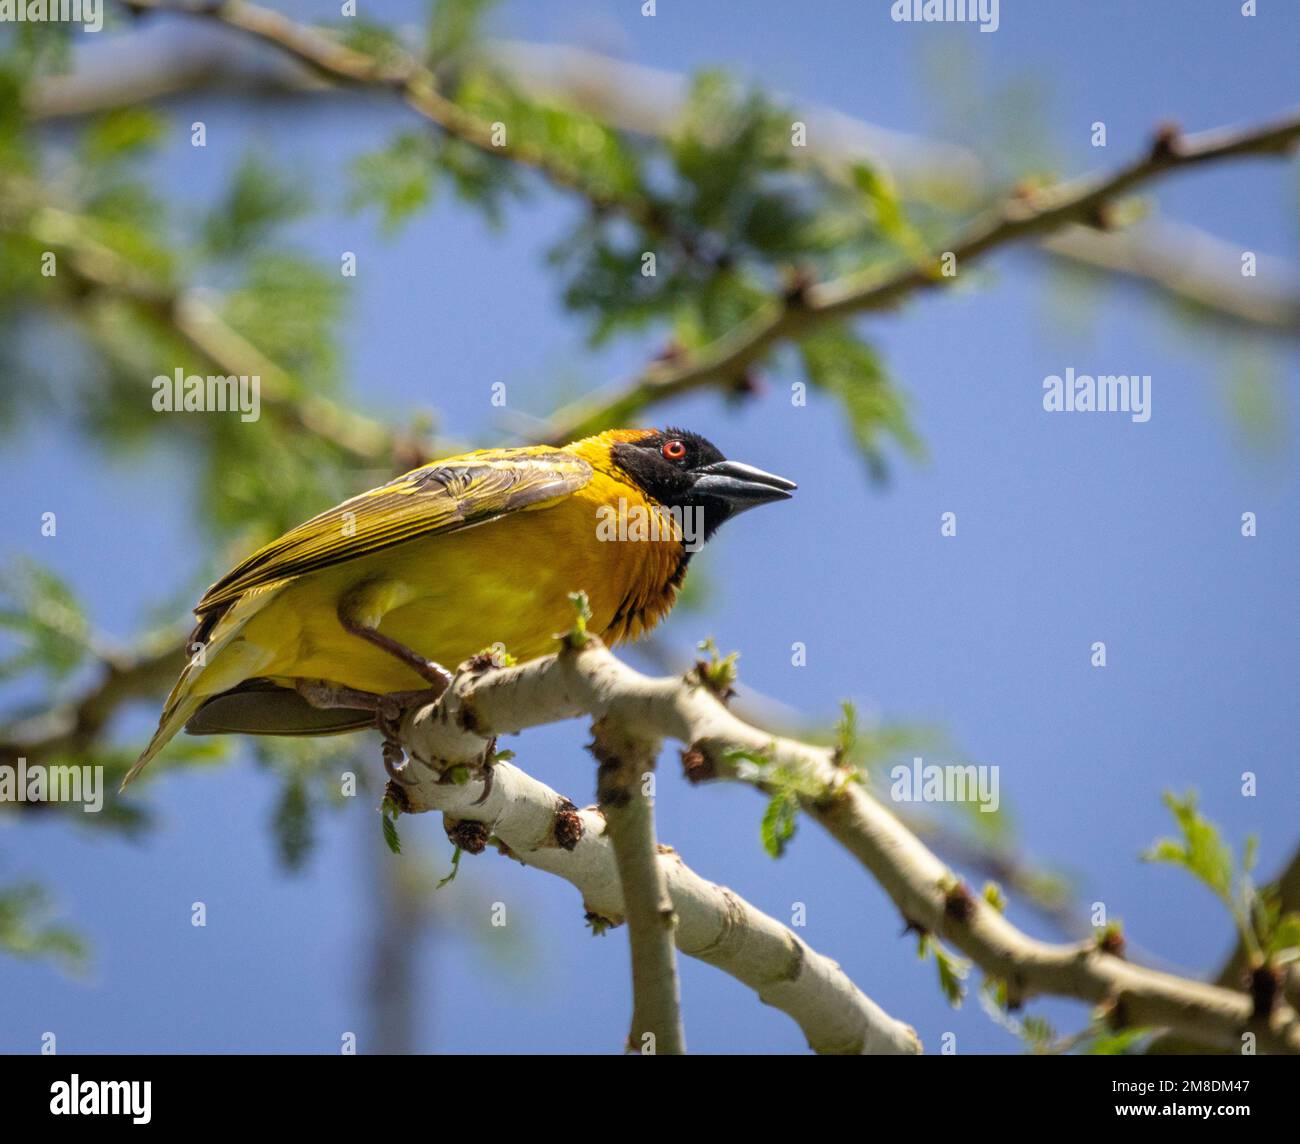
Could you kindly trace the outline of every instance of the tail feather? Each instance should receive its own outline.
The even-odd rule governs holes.
[[[206,636],[204,656],[188,663],[167,699],[157,729],[146,748],[124,778],[119,791],[124,790],[181,729],[206,701],[214,695],[230,689],[258,674],[273,658],[273,653],[238,638],[249,618],[262,608],[275,594],[273,588],[249,592],[207,627],[201,626],[195,634]]]
[[[185,682],[184,676],[169,698],[160,719],[158,727],[146,748],[127,773],[119,788],[119,793],[125,789],[182,728],[186,722],[204,702],[206,696],[190,693],[179,694]]]

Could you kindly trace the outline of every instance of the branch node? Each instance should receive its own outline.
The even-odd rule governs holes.
[[[676,365],[682,363],[688,356],[689,351],[679,340],[673,338],[668,341],[660,352],[652,359],[654,363],[662,363],[668,365]]]
[[[782,301],[787,309],[802,309],[807,307],[810,291],[815,282],[812,272],[806,266],[787,267],[783,272]]]
[[[480,721],[468,697],[461,697],[456,714],[456,720],[461,730],[471,734],[482,734],[482,729]]]
[[[506,650],[502,645],[496,644],[482,650],[462,664],[462,671],[475,675],[480,675],[492,670],[512,666],[517,662]]]
[[[1013,978],[1009,977],[1004,980],[1006,988],[1006,1007],[1008,1012],[1017,1012],[1023,1009],[1026,999],[1026,991],[1023,980],[1017,975]]]
[[[565,851],[573,851],[584,835],[584,827],[576,806],[569,799],[562,799],[557,807],[552,830],[555,844]]]
[[[696,742],[680,752],[683,774],[688,783],[695,785],[717,777],[716,768],[700,742]]]
[[[1182,151],[1183,136],[1181,130],[1177,124],[1172,122],[1165,122],[1158,127],[1154,136],[1150,152],[1151,161],[1160,162],[1167,161],[1178,158]]]
[[[593,741],[586,747],[599,764],[597,775],[597,801],[601,810],[626,806],[632,799],[639,774],[654,771],[655,746],[630,736],[617,724],[605,716],[593,724]]]
[[[944,914],[948,920],[964,925],[969,922],[974,913],[976,903],[968,888],[964,882],[956,882],[945,889]]]
[[[391,802],[396,809],[403,813],[411,813],[411,802],[404,787],[394,780],[390,780],[385,789],[384,800]]]
[[[1096,1015],[1110,1032],[1121,1032],[1130,1027],[1131,1021],[1122,993],[1115,992],[1108,995],[1097,1008]]]
[[[1097,948],[1102,952],[1120,959],[1124,959],[1126,950],[1126,940],[1121,930],[1114,926],[1107,926],[1097,937]]]
[[[728,396],[737,399],[743,399],[762,395],[767,389],[761,376],[752,369],[745,369],[733,378],[730,387]]]
[[[600,914],[589,907],[585,907],[585,920],[592,932],[593,936],[603,936],[610,928],[617,928],[622,922]]]
[[[1097,202],[1080,220],[1085,226],[1103,232],[1109,232],[1119,229],[1122,224],[1120,213],[1112,201],[1104,199]]]
[[[1249,975],[1249,992],[1253,1003],[1252,1018],[1259,1020],[1267,1020],[1271,1015],[1282,986],[1282,974],[1279,968],[1268,964],[1262,964],[1253,968]]]
[[[449,839],[453,844],[465,852],[474,855],[480,854],[486,849],[491,832],[487,824],[479,821],[455,819],[449,816],[444,816],[444,828]]]

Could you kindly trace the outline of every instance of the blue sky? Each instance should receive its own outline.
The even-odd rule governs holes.
[[[1294,343],[1256,346],[1278,398],[1279,443],[1263,452],[1242,439],[1226,399],[1236,348],[1216,331],[1177,321],[1139,289],[1119,287],[1092,298],[1065,292],[1038,257],[1009,251],[990,261],[978,289],[931,296],[862,322],[911,400],[929,458],[897,461],[888,487],[869,486],[835,410],[819,398],[792,409],[777,370],[765,398],[736,413],[706,394],[663,408],[655,419],[701,430],[729,453],[800,481],[796,500],[734,522],[696,563],[713,587],[707,611],[673,616],[663,634],[682,653],[707,634],[740,653],[743,680],[812,717],[831,719],[843,697],[892,719],[935,724],[967,759],[1001,766],[1001,789],[1029,854],[1079,875],[1079,897],[1125,919],[1131,939],[1166,964],[1211,973],[1230,945],[1228,918],[1188,876],[1136,858],[1169,824],[1159,794],[1192,786],[1235,844],[1258,832],[1263,873],[1275,871],[1296,845],[1298,648]],[[0,876],[40,876],[96,948],[90,979],[72,983],[49,967],[0,961],[0,1051],[32,1051],[51,1029],[65,1051],[336,1051],[343,1031],[365,1032],[375,863],[386,860],[374,810],[360,801],[320,821],[320,844],[306,873],[288,877],[277,865],[267,827],[276,789],[244,756],[229,768],[160,776],[141,791],[161,826],[137,844],[29,822],[0,834]],[[1033,4],[1002,0],[999,31],[892,24],[886,2],[777,4],[665,3],[647,20],[634,2],[505,4],[491,26],[505,36],[582,43],[674,72],[724,65],[780,91],[890,127],[965,142],[926,61],[956,51],[975,82],[959,96],[969,114],[991,116],[999,93],[1027,83],[1035,93],[1030,128],[1044,130],[1065,173],[1123,163],[1168,119],[1192,130],[1269,117],[1295,104],[1300,8],[1264,2],[1252,20],[1234,2]],[[198,207],[253,145],[311,181],[323,210],[294,233],[304,249],[331,262],[342,249],[360,255],[341,330],[357,406],[396,417],[432,405],[459,438],[499,440],[488,388],[503,379],[520,408],[545,411],[559,380],[591,387],[635,369],[658,344],[628,339],[594,354],[561,304],[541,253],[572,217],[571,203],[537,194],[497,232],[446,200],[392,241],[343,208],[347,160],[380,142],[403,117],[380,104],[259,114],[250,103],[194,101],[175,108],[176,123],[209,122],[206,152],[176,143],[158,163],[159,190]],[[576,891],[551,877],[488,857],[466,862],[418,943],[417,1046],[425,1051],[614,1051],[622,1042],[630,1002],[624,935],[589,936]],[[123,639],[203,563],[182,448],[125,460],[100,456],[55,416],[3,441],[4,549],[39,557],[72,581],[105,631]],[[760,800],[739,786],[689,788],[668,768],[659,788],[659,831],[696,869],[781,919],[807,903],[806,938],[932,1047],[954,1030],[960,1051],[1017,1051],[974,1001],[950,1011],[884,895],[852,860],[807,822],[780,862],[759,848]],[[1161,215],[1204,226],[1236,246],[1296,261],[1296,165],[1248,161],[1168,178],[1153,194]],[[799,1051],[799,1030],[723,974],[682,960],[688,1045],[699,1051]],[[1152,375],[1152,419],[1044,414],[1041,379],[1066,370]],[[580,803],[592,800],[594,777],[582,725],[533,731],[514,743],[519,763]],[[435,819],[405,821],[403,839],[445,870],[449,850]],[[145,735],[156,713],[142,706],[120,721],[123,739]],[[61,514],[58,541],[43,542],[34,523],[48,505]],[[1053,1001],[1038,1009],[1069,1028],[1084,1010]],[[294,4],[294,15],[332,17],[333,4]],[[515,919],[503,931],[486,925],[495,901]],[[1241,512],[1258,513],[1259,536],[1241,538]],[[958,513],[958,537],[939,537],[943,511]],[[1241,772],[1259,775],[1259,797],[1240,796]],[[1109,147],[1090,146],[1090,124],[1106,121]],[[1108,667],[1089,667],[1093,641],[1107,642]],[[192,901],[208,903],[208,926],[189,925]],[[1013,905],[1013,916],[1047,937],[1051,928]],[[807,666],[790,665],[792,641],[807,644]],[[370,14],[401,19],[416,8],[396,4]]]

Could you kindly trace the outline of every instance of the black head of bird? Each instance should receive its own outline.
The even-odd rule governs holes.
[[[703,540],[707,541],[724,522],[745,510],[769,502],[788,498],[797,487],[794,482],[738,461],[728,460],[716,446],[699,434],[671,427],[662,431],[651,431],[636,440],[618,442],[612,446],[611,457],[648,495],[669,508],[698,511],[703,517]]]

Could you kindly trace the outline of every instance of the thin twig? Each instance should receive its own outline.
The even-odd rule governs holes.
[[[436,76],[407,52],[395,52],[392,59],[382,60],[349,47],[320,29],[298,23],[274,11],[240,0],[190,7],[158,0],[121,0],[127,8],[140,12],[159,12],[207,18],[272,46],[331,82],[396,94],[415,112],[449,136],[495,158],[535,170],[554,185],[577,193],[598,211],[615,208],[628,220],[672,241],[689,256],[699,256],[704,238],[678,224],[664,205],[644,193],[590,179],[580,165],[565,160],[543,146],[508,131],[504,138],[495,126],[441,93]]]
[[[1113,200],[1165,173],[1242,156],[1288,155],[1300,135],[1300,113],[1293,113],[1275,122],[1251,128],[1217,130],[1184,137],[1171,132],[1161,133],[1147,153],[1107,176],[1095,176],[1009,197],[931,253],[925,261],[904,260],[805,288],[768,301],[743,323],[708,345],[652,364],[631,381],[584,398],[552,416],[551,442],[562,442],[592,434],[611,425],[632,424],[647,406],[719,383],[730,383],[780,342],[795,339],[834,320],[893,307],[915,294],[956,282],[965,263],[1020,240],[1043,237],[1073,224],[1108,225],[1108,210]],[[955,273],[943,274],[945,258]]]
[[[98,679],[75,699],[14,723],[5,729],[5,741],[0,746],[0,756],[9,762],[21,755],[34,762],[76,758],[90,749],[119,708],[131,701],[164,692],[179,674],[184,663],[184,649],[181,644],[171,643],[165,646],[144,648],[137,652],[113,653],[103,659]],[[54,804],[24,801],[15,806],[38,809]]]
[[[1300,298],[1294,287],[1265,287],[1264,257],[1255,280],[1239,274],[1239,249],[1189,225],[1148,224],[1115,233],[1081,229],[1049,237],[1038,247],[1057,261],[1134,280],[1191,303],[1210,316],[1240,326],[1293,338],[1300,335]],[[680,136],[689,103],[690,77],[633,63],[581,47],[491,40],[482,47],[485,55],[505,68],[518,88],[533,98],[582,107],[623,131],[670,142]],[[993,194],[990,174],[975,153],[966,148],[884,128],[831,108],[800,103],[796,114],[807,126],[807,144],[795,158],[839,181],[846,180],[853,164],[866,163],[885,169],[907,197],[958,209],[975,210]],[[1289,278],[1279,258],[1275,278]]]

